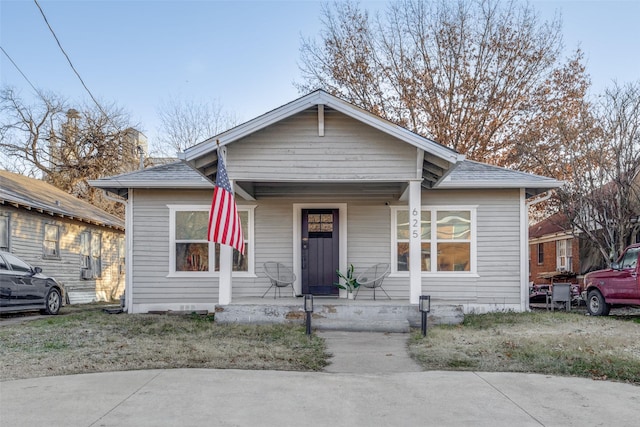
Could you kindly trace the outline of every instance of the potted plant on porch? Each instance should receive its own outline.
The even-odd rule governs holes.
[[[354,276],[354,269],[353,264],[350,264],[347,270],[346,275],[338,270],[336,272],[338,276],[344,282],[335,282],[334,285],[340,289],[347,290],[349,299],[354,299],[353,291],[360,286],[355,277]]]

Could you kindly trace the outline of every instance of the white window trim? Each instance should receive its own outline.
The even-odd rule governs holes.
[[[477,270],[477,213],[478,205],[422,205],[421,211],[431,211],[432,235],[433,236],[434,229],[433,225],[439,211],[469,211],[471,220],[470,235],[470,271],[421,271],[422,277],[479,277]],[[407,206],[390,206],[391,222],[391,272],[390,277],[410,277],[410,271],[397,271],[397,211],[409,211]],[[432,253],[437,249],[437,240],[430,239]],[[436,263],[433,257],[431,263],[433,269]]]
[[[210,205],[166,205],[169,209],[169,271],[166,277],[169,278],[192,277],[220,277],[220,272],[215,270],[215,265],[213,271],[202,272],[198,271],[181,271],[179,272],[175,270],[176,253],[175,234],[175,214],[179,211],[210,211]],[[255,275],[254,230],[254,218],[256,205],[237,205],[238,211],[248,211],[248,232],[249,236],[244,236],[246,241],[248,240],[247,248],[249,253],[248,262],[248,271],[236,271],[232,272],[232,277],[249,277],[253,278],[258,277]],[[209,260],[215,260],[215,243],[208,242]]]

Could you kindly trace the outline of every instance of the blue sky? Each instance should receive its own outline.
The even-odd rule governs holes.
[[[104,103],[114,102],[127,110],[153,143],[158,127],[157,110],[160,103],[173,97],[200,102],[214,99],[244,122],[300,96],[292,83],[301,80],[298,66],[301,37],[313,37],[319,34],[321,2],[309,0],[287,1],[146,1],[142,0],[80,1],[39,0],[40,5],[74,65],[93,94]],[[579,46],[584,50],[595,91],[601,91],[615,79],[621,82],[640,81],[640,0],[624,1],[550,1],[532,2],[543,18],[551,18],[556,11],[562,13],[564,41],[568,52]],[[72,100],[89,100],[88,95],[64,58],[33,0],[0,0],[0,44],[35,86],[61,94]],[[0,51],[0,82],[19,88],[26,99],[34,91]],[[361,1],[366,8],[383,8],[385,2]]]

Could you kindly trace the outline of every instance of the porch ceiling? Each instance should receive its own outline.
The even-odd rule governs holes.
[[[326,182],[322,183],[318,182],[248,182],[235,182],[235,185],[251,196],[256,199],[275,197],[289,197],[302,198],[306,197],[323,198],[347,197],[351,199],[370,199],[375,198],[393,200],[398,200],[408,185],[404,182]]]

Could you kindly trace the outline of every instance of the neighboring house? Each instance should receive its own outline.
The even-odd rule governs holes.
[[[529,279],[532,284],[547,284],[560,281],[564,282],[581,283],[582,276],[588,272],[607,267],[607,263],[603,259],[602,255],[595,246],[587,240],[574,235],[572,225],[564,213],[557,213],[529,227],[530,275]],[[636,217],[631,219],[631,224],[637,224],[633,227],[628,241],[624,242],[624,246],[640,242],[640,205],[634,209]],[[615,197],[614,186],[610,183],[597,190],[602,193],[602,197]],[[636,172],[632,184],[637,188],[636,194],[640,193],[640,172]]]
[[[393,299],[416,305],[421,294],[431,294],[432,304],[456,304],[468,311],[488,311],[498,309],[526,310],[528,306],[527,199],[562,184],[556,180],[465,160],[463,155],[321,91],[316,91],[203,142],[182,153],[180,162],[89,182],[127,199],[126,227],[128,252],[126,306],[130,314],[157,310],[215,310],[216,306],[262,295],[270,285],[262,270],[266,261],[278,261],[292,268],[297,278],[293,293],[347,298],[346,293],[332,286],[338,269],[344,271],[353,263],[357,273],[376,263],[389,263],[391,270],[383,285]],[[227,170],[235,190],[247,248],[245,256],[205,240],[219,151],[226,151]],[[363,289],[357,300],[371,298],[371,293]]]
[[[71,303],[116,300],[124,292],[125,276],[125,242],[124,221],[43,181],[6,171],[0,171],[0,250],[9,251],[35,266],[41,267],[46,274],[52,276],[64,284]]]
[[[580,239],[573,236],[570,225],[567,220],[565,214],[557,213],[534,225],[529,228],[529,253],[530,257],[529,282],[535,284],[548,284],[554,282],[565,282],[578,283],[578,276],[583,272],[580,263]]]

